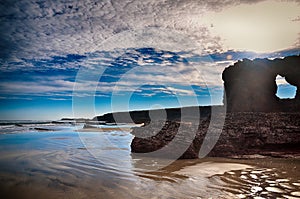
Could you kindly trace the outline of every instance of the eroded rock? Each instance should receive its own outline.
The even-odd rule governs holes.
[[[300,113],[265,113],[245,112],[243,113],[227,113],[224,127],[218,141],[211,152],[207,155],[214,157],[222,157],[243,158],[261,156],[284,157],[295,157],[300,155]],[[144,127],[134,128],[132,132],[135,136],[131,144],[132,153],[148,153],[159,150],[163,147],[167,147],[172,142],[176,135],[180,125],[183,125],[184,131],[186,135],[190,133],[195,133],[194,140],[191,142],[190,147],[179,157],[184,159],[188,158],[197,158],[205,136],[206,136],[210,121],[209,119],[200,119],[200,124],[195,132],[196,127],[191,124],[187,124],[173,121],[168,121],[161,129],[161,122],[152,122],[152,128]],[[184,135],[179,138],[183,144],[186,138]],[[175,153],[176,151],[170,149],[169,154]],[[285,128],[290,125],[293,128]],[[208,135],[207,139],[213,138]],[[159,128],[155,129],[155,124]]]

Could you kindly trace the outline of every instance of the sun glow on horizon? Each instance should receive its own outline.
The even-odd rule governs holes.
[[[300,7],[299,3],[295,2],[288,2],[268,1],[255,4],[244,4],[228,8],[220,12],[213,12],[205,16],[205,21],[212,24],[210,29],[213,34],[220,36],[223,42],[229,49],[242,50],[248,50],[258,52],[270,52],[289,48],[295,45],[299,37],[300,27],[299,13]]]

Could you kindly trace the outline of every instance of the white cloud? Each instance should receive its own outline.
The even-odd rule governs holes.
[[[27,97],[15,96],[0,96],[0,99],[11,100],[32,100],[32,98],[31,97]]]
[[[64,101],[69,100],[71,99],[63,98],[47,98],[47,99],[55,101]]]

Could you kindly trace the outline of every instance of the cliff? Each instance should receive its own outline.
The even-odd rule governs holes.
[[[209,115],[211,111],[211,107],[209,106],[203,106],[201,107],[192,107],[174,108],[164,109],[150,110],[132,111],[126,112],[122,112],[108,113],[101,116],[97,116],[93,118],[93,121],[103,121],[107,123],[116,123],[114,122],[121,123],[148,123],[151,121],[155,120],[159,120],[180,121],[181,119],[181,112],[189,112],[189,109],[193,110],[198,109],[199,109],[200,115],[201,117],[205,117]],[[162,118],[164,113],[166,118]],[[220,106],[215,106],[215,108],[222,107]],[[195,116],[191,114],[190,117],[194,117]],[[193,111],[190,112],[192,113]]]
[[[250,155],[257,155],[279,157],[300,157],[300,113],[262,113],[241,112],[237,113],[227,113],[222,132],[216,144],[208,156],[217,157],[247,157]],[[198,158],[199,151],[209,127],[210,118],[201,118],[199,127],[192,124],[170,121],[165,122],[161,129],[162,124],[158,122],[154,122],[150,127],[146,126],[134,129],[132,134],[138,136],[133,139],[131,146],[132,152],[139,153],[149,153],[160,149],[166,146],[167,153],[164,157],[172,157],[172,154],[177,152],[174,148],[168,150],[168,145],[177,135],[178,130],[180,126],[184,129],[184,135],[179,135],[180,144],[176,145],[179,147],[185,143],[190,134],[196,132],[195,136],[188,149],[179,157],[183,159]],[[154,135],[153,132],[159,132]],[[213,138],[208,136],[208,139]]]
[[[207,156],[230,157],[249,157],[249,155],[258,155],[280,157],[300,157],[300,56],[291,56],[283,59],[256,59],[252,61],[247,59],[240,61],[225,69],[222,75],[225,90],[224,101],[227,105],[227,114],[221,115],[225,121],[224,125],[221,129],[217,129],[222,132],[216,144]],[[140,128],[136,128],[131,132],[135,136],[131,144],[132,152],[139,153],[149,153],[164,148],[164,152],[163,157],[175,157],[180,148],[187,143],[189,147],[183,153],[179,158],[197,158],[204,139],[213,139],[215,135],[207,135],[210,123],[210,111],[200,118],[200,125],[196,126],[195,124],[186,122],[178,119],[175,121],[169,116],[167,122],[151,121],[150,125],[146,125]],[[277,75],[284,77],[287,82],[297,87],[295,98],[282,100],[276,96],[277,89],[276,80]],[[176,137],[177,143],[173,147],[169,147]],[[183,130],[178,136],[178,130],[181,126]]]

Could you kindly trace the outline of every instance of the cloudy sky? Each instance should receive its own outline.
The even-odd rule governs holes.
[[[175,0],[123,0],[97,1],[87,0],[83,1],[57,0],[48,1],[44,0],[2,0],[0,7],[0,104],[0,119],[58,119],[62,117],[73,117],[73,111],[75,116],[90,117],[112,111],[199,105],[222,104],[223,90],[221,76],[223,69],[241,58],[270,58],[300,54],[300,1],[258,0],[229,0],[221,1]],[[277,82],[279,86],[278,97],[293,97],[295,89],[279,77]]]

